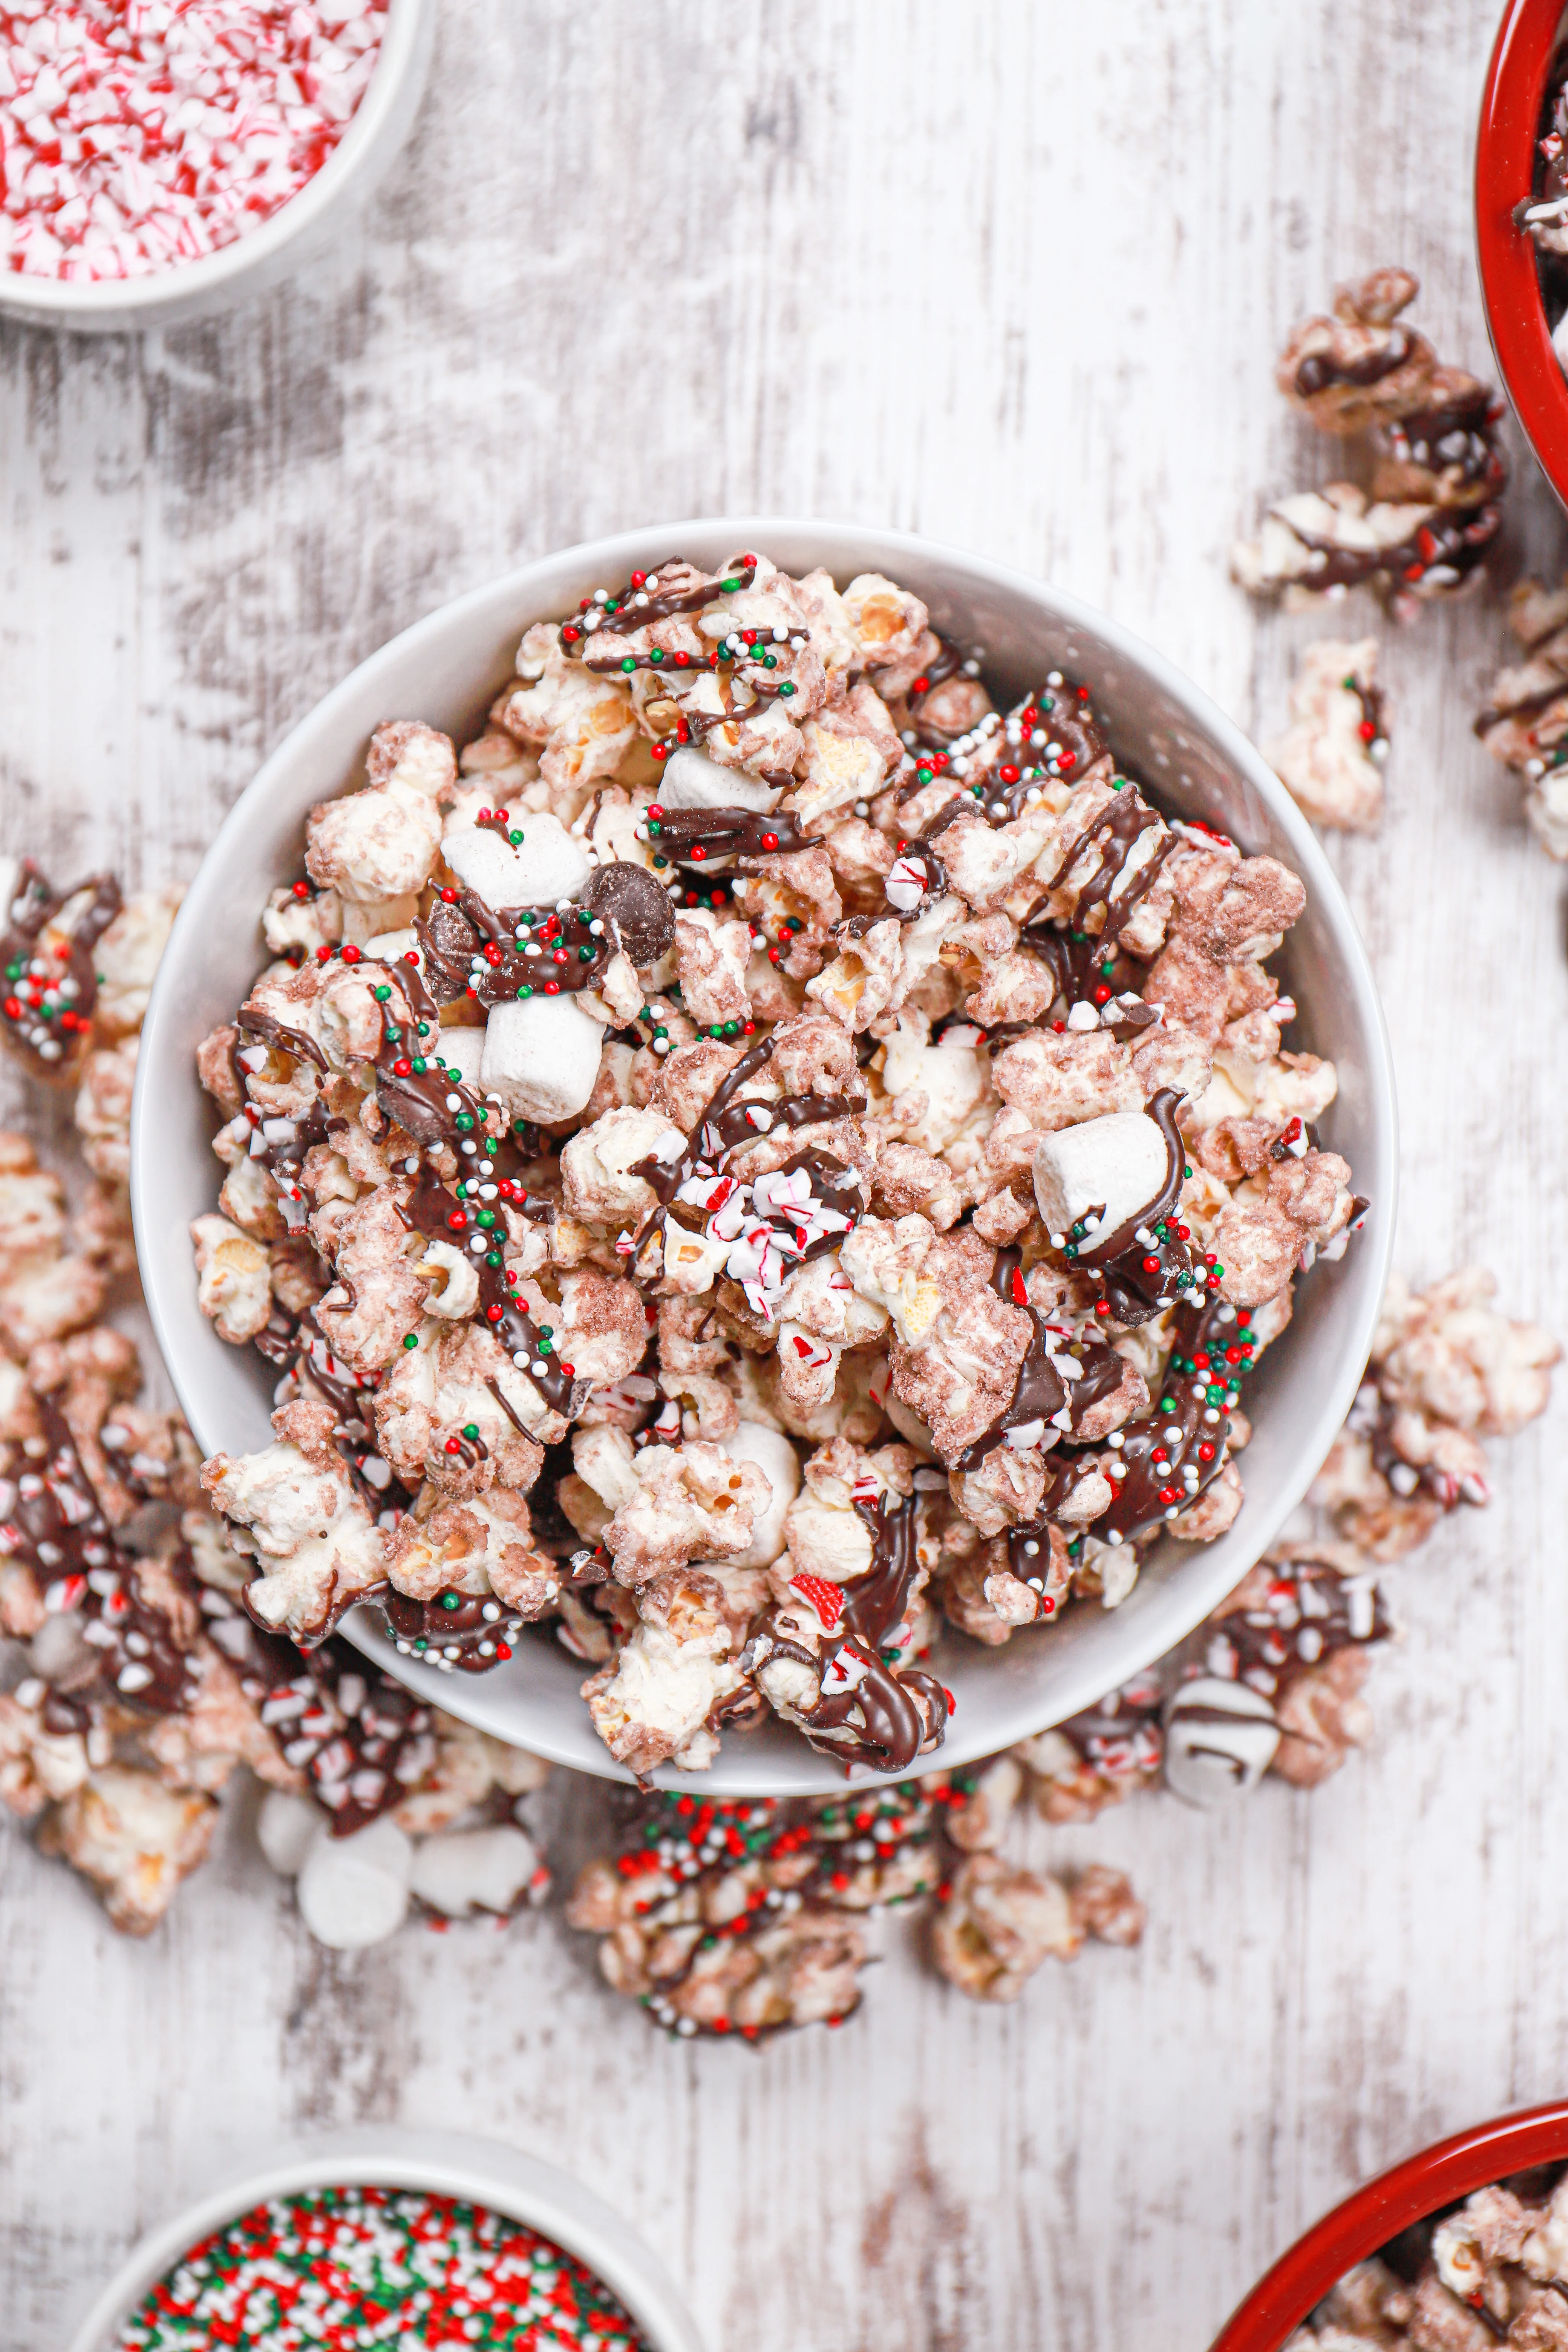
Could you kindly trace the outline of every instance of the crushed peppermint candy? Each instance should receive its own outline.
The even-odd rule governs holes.
[[[22,0],[0,9],[0,267],[35,278],[84,282],[147,277],[217,251],[254,230],[303,189],[336,147],[369,85],[385,27],[386,0]]]
[[[505,2347],[505,2352],[556,2352],[556,2347],[587,2347],[587,2352],[643,2352],[646,2339],[598,2277],[544,2237],[508,2217],[445,2197],[375,2187],[321,2189],[258,2206],[189,2251],[142,2301],[114,2339],[113,2352],[218,2352],[218,2347],[255,2346],[271,2352],[349,2352],[377,2346],[409,2352],[416,2347]]]

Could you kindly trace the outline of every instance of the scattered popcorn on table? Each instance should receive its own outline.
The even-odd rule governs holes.
[[[1383,768],[1389,748],[1383,694],[1374,683],[1378,649],[1375,638],[1352,643],[1325,639],[1305,649],[1290,695],[1291,726],[1286,735],[1262,747],[1264,755],[1310,820],[1330,827],[1360,832],[1375,832],[1383,814]]]
[[[308,184],[339,142],[372,77],[385,21],[384,0],[17,0],[0,11],[0,268],[35,278],[72,281],[129,279],[215,253],[260,225]]]
[[[268,1627],[310,1644],[359,1600],[382,1609],[397,1651],[452,1673],[504,1666],[518,1639],[557,1639],[588,1668],[583,1696],[609,1751],[638,1775],[710,1765],[721,1740],[776,1715],[825,1754],[899,1778],[942,1746],[952,1705],[932,1646],[942,1622],[989,1645],[1129,1593],[1151,1542],[1215,1538],[1242,1508],[1243,1379],[1289,1324],[1295,1280],[1344,1246],[1368,1205],[1313,1131],[1338,1089],[1332,1065],[1281,1045],[1296,1009],[1265,965],[1305,906],[1298,877],[1199,824],[1168,821],[1117,766],[1085,685],[1055,671],[1005,711],[992,707],[982,655],[942,639],[920,600],[881,576],[790,578],[750,551],[713,575],[668,561],[528,632],[485,733],[462,751],[418,720],[388,721],[372,738],[364,782],[310,812],[301,875],[258,909],[274,961],[198,1056],[222,1118],[216,1205],[193,1226],[199,1298],[222,1339],[258,1347],[279,1372],[272,1445],[206,1465],[203,1481],[256,1563],[248,1603]]]
[[[1491,685],[1488,704],[1474,724],[1490,756],[1524,779],[1524,812],[1528,824],[1550,857],[1568,860],[1568,584],[1553,589],[1530,579],[1512,589],[1508,622],[1524,654],[1522,663],[1501,669]]]
[[[1488,2352],[1500,2342],[1518,2352],[1563,2352],[1568,2342],[1568,2179],[1561,2165],[1550,2165],[1475,2191],[1461,2204],[1413,2225],[1342,2276],[1305,2323],[1289,2336],[1281,2352]]]
[[[1287,609],[1308,609],[1364,583],[1378,591],[1399,618],[1409,618],[1420,604],[1452,595],[1475,583],[1500,527],[1507,469],[1496,432],[1504,410],[1487,386],[1463,370],[1438,363],[1428,341],[1399,319],[1418,290],[1418,280],[1402,268],[1384,268],[1336,292],[1334,315],[1310,319],[1295,329],[1278,364],[1276,380],[1285,398],[1320,430],[1342,440],[1361,439],[1371,467],[1367,487],[1342,479],[1277,500],[1265,513],[1259,539],[1233,549],[1233,575],[1251,593],[1283,596]]]

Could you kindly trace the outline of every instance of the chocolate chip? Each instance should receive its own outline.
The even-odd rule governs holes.
[[[618,861],[598,867],[584,888],[584,898],[595,915],[615,926],[623,950],[640,970],[654,965],[674,942],[675,917],[667,891],[648,871],[633,862]]]

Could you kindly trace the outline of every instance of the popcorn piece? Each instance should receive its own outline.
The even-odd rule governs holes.
[[[606,1665],[583,1685],[595,1728],[612,1755],[640,1777],[670,1759],[682,1769],[701,1769],[710,1761],[717,1742],[708,1721],[714,1708],[740,1685],[740,1673],[729,1655],[732,1636],[723,1613],[721,1588],[712,1577],[687,1569],[671,1569],[655,1576],[639,1595],[639,1622],[613,1665]]]
[[[273,1308],[268,1249],[221,1217],[210,1214],[195,1221],[191,1228],[200,1281],[199,1302],[203,1313],[213,1320],[219,1336],[234,1345],[243,1344],[265,1328]]]
[[[1377,641],[1368,638],[1353,643],[1325,639],[1305,650],[1290,698],[1292,727],[1285,736],[1264,747],[1264,752],[1306,814],[1316,823],[1352,831],[1373,832],[1381,821],[1383,803],[1382,765],[1388,749],[1381,691],[1374,685]]]
[[[149,1772],[107,1764],[69,1794],[39,1834],[44,1852],[58,1853],[100,1888],[110,1921],[124,1933],[145,1936],[159,1923],[180,1882],[205,1859],[216,1824],[216,1806],[201,1793],[166,1790]]]
[[[932,1954],[940,1972],[973,1998],[1001,2003],[1016,2000],[1046,1958],[1074,1959],[1082,1948],[1084,1930],[1075,1918],[1069,1891],[1061,1880],[1008,1867],[998,1855],[983,1853],[970,1855],[954,1876],[950,1898],[938,1912],[932,1929]]]
[[[306,868],[313,883],[335,890],[341,899],[370,906],[419,889],[428,877],[441,838],[437,796],[456,777],[455,758],[449,740],[419,722],[388,722],[373,736],[366,765],[368,789],[313,807],[308,819]]]
[[[139,1032],[147,1009],[153,980],[184,894],[182,887],[172,886],[156,892],[138,893],[130,898],[99,939],[94,955],[98,992],[93,1012],[95,1035],[102,1040],[128,1039]]]
[[[301,1402],[283,1406],[271,1417],[277,1442],[258,1453],[235,1459],[220,1453],[203,1466],[202,1486],[226,1517],[247,1531],[253,1539],[262,1571],[247,1591],[247,1604],[261,1622],[306,1642],[323,1633],[360,1594],[380,1582],[385,1541],[359,1497],[331,1442],[331,1409]]]
[[[139,1039],[131,1034],[117,1046],[93,1051],[84,1062],[74,1113],[76,1129],[83,1140],[83,1156],[91,1171],[109,1181],[122,1183],[129,1180],[130,1119]]]
[[[1358,433],[1371,424],[1411,413],[1425,402],[1436,360],[1428,341],[1397,319],[1419,290],[1417,279],[1406,270],[1383,268],[1358,284],[1337,289],[1333,318],[1310,318],[1294,330],[1279,360],[1276,377],[1281,393],[1321,430],[1343,436]]]
[[[604,1538],[620,1582],[638,1587],[697,1557],[737,1560],[753,1543],[755,1522],[768,1504],[771,1491],[765,1474],[748,1459],[732,1460],[716,1446],[698,1443],[673,1449],[663,1445],[647,1446],[632,1463],[637,1490],[616,1511]]]
[[[1475,730],[1492,757],[1525,779],[1525,818],[1549,856],[1568,859],[1568,785],[1561,772],[1568,758],[1568,593],[1530,579],[1516,585],[1510,598],[1509,625],[1524,651],[1523,663],[1501,670],[1493,681],[1486,707],[1475,721]]]

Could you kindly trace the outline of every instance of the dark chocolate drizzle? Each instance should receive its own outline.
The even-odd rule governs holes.
[[[882,1656],[882,1645],[902,1621],[918,1569],[918,1498],[913,1495],[894,1501],[884,1492],[874,1504],[857,1499],[853,1507],[872,1536],[873,1558],[868,1571],[843,1587],[843,1636],[815,1663],[824,1674],[838,1652],[847,1649],[865,1671],[855,1686],[837,1695],[823,1695],[803,1721],[807,1740],[818,1752],[842,1759],[847,1775],[859,1763],[883,1773],[902,1773],[924,1748],[941,1747],[949,1714],[946,1692],[935,1678],[914,1668],[898,1668]],[[829,1737],[848,1730],[849,1738]]]
[[[1077,930],[1089,930],[1088,918],[1097,907],[1102,910],[1100,926],[1092,937],[1104,953],[1119,940],[1135,910],[1152,887],[1164,863],[1177,845],[1177,835],[1165,830],[1163,818],[1145,802],[1135,785],[1127,783],[1073,843],[1046,887],[1047,895],[1058,888],[1090,847],[1099,852],[1097,865],[1079,887],[1073,922]],[[1157,829],[1166,834],[1151,856],[1136,872],[1118,897],[1111,896],[1139,841]],[[1038,920],[1047,902],[1043,898],[1026,919],[1025,929]]]
[[[0,937],[0,975],[14,964],[23,967],[16,980],[0,979],[0,1033],[18,1050],[37,1075],[58,1077],[73,1072],[85,1051],[98,994],[95,944],[123,908],[120,886],[111,875],[92,876],[65,890],[56,890],[32,858],[21,859],[17,885],[9,907],[0,910],[5,927]],[[30,972],[41,935],[74,897],[86,889],[93,894],[76,923],[65,957],[51,957],[43,974]],[[41,1050],[47,1045],[58,1050],[48,1055]]]
[[[1298,395],[1305,399],[1334,386],[1366,388],[1385,379],[1407,362],[1413,350],[1413,338],[1408,329],[1395,323],[1386,330],[1386,342],[1354,360],[1339,360],[1327,352],[1310,354],[1299,363],[1293,385]]]
[[[772,814],[735,805],[701,809],[666,808],[656,802],[657,818],[650,808],[647,828],[650,842],[677,861],[703,862],[706,858],[737,856],[750,857],[790,854],[812,845],[800,832],[795,813],[786,809]]]
[[[1196,1652],[1201,1642],[1203,1654],[1194,1656],[1187,1670],[1194,1675],[1214,1671],[1213,1647],[1223,1641],[1234,1654],[1226,1675],[1276,1697],[1299,1675],[1320,1665],[1339,1651],[1387,1642],[1393,1633],[1381,1587],[1370,1578],[1357,1580],[1371,1586],[1364,1597],[1371,1606],[1364,1631],[1353,1631],[1349,1579],[1330,1565],[1313,1560],[1291,1559],[1268,1566],[1271,1601],[1284,1606],[1233,1612],[1207,1622],[1188,1646]],[[1282,1622],[1287,1611],[1295,1622]]]
[[[1225,1415],[1254,1349],[1247,1311],[1232,1309],[1216,1297],[1199,1307],[1183,1303],[1173,1315],[1173,1343],[1160,1399],[1149,1414],[1125,1425],[1120,1456],[1123,1468],[1110,1508],[1092,1525],[1095,1535],[1130,1540],[1189,1507],[1220,1474],[1228,1454]],[[1230,1349],[1237,1355],[1236,1370],[1221,1370]],[[1181,1475],[1190,1465],[1197,1475],[1190,1485]],[[1219,1417],[1212,1423],[1204,1419],[1211,1409]],[[1205,1446],[1213,1449],[1206,1462],[1202,1456]]]

